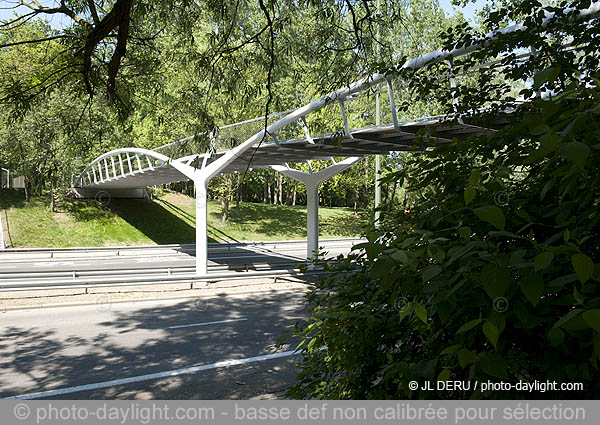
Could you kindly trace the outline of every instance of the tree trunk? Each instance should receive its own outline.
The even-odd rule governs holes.
[[[55,207],[54,188],[54,183],[52,175],[50,177],[50,204],[51,212],[55,212]]]
[[[286,177],[285,181],[286,183],[286,190],[285,205],[289,206],[292,202],[291,194],[292,192],[292,183],[289,178]]]
[[[266,204],[270,204],[271,202],[271,198],[270,177],[270,171],[266,169],[265,177],[264,182],[265,180],[264,187],[264,198],[263,202]]]
[[[295,184],[294,185],[292,199],[292,205],[295,206],[297,202],[297,192]]]
[[[18,142],[20,161],[21,159],[22,170],[24,178],[24,184],[25,200],[29,202],[30,196],[30,190],[29,186],[30,182],[25,170],[26,170],[25,156],[21,141],[17,138]]]
[[[279,173],[278,174],[278,204],[280,205],[284,205],[283,202],[283,175]]]
[[[235,207],[238,208],[239,204],[242,200],[242,181],[241,176],[239,173],[237,177],[236,197],[235,198]]]
[[[225,224],[228,220],[229,212],[230,200],[232,196],[233,188],[233,177],[234,176],[230,175],[225,176],[226,182],[226,186],[223,194],[221,198],[221,205],[222,209],[221,220],[222,224]]]
[[[229,203],[229,199],[226,195],[221,198],[221,223],[224,224],[228,221]]]

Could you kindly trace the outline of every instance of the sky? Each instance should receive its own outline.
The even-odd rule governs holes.
[[[20,14],[27,13],[30,9],[26,8],[28,7],[20,6],[14,10],[14,6],[19,4],[19,0],[0,0],[0,20],[5,19],[9,19],[13,17],[15,11]],[[48,20],[53,27],[61,28],[70,23],[70,18],[57,14],[55,15],[45,15],[44,18]],[[38,0],[44,7],[53,7],[61,2],[54,0]]]
[[[439,0],[442,7],[446,12],[452,14],[456,11],[461,11],[465,17],[470,20],[473,17],[474,11],[481,9],[488,1],[486,0],[477,0],[473,3],[469,3],[465,8],[455,7],[451,6],[451,0]]]

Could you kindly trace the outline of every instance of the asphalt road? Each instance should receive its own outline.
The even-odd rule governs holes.
[[[298,320],[305,316],[303,293],[263,293],[245,297],[237,296],[183,300],[166,300],[108,305],[54,308],[41,310],[10,311],[0,315],[0,398],[21,396],[39,398],[78,399],[245,399],[281,393],[294,382],[298,357],[290,352],[292,345],[273,357],[272,345]],[[222,363],[236,359],[237,364]]]
[[[157,247],[144,250],[124,251],[117,256],[116,251],[88,252],[84,250],[69,252],[63,252],[51,259],[47,252],[0,253],[0,281],[7,278],[11,273],[76,271],[95,270],[150,269],[154,268],[195,267],[195,257],[193,252],[179,252],[174,249],[166,249]],[[257,245],[238,245],[228,248],[225,243],[222,248],[209,250],[209,268],[237,269],[241,266],[260,264],[276,266],[286,263],[298,263],[306,260],[306,243],[283,244],[279,241],[271,244]],[[357,243],[357,240],[348,239],[344,240],[325,240],[320,244],[330,257],[349,252],[352,245]]]

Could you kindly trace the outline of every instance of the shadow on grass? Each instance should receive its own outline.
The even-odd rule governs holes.
[[[229,215],[229,223],[251,227],[252,231],[256,233],[271,236],[290,234],[295,234],[306,235],[306,212],[302,207],[269,205],[257,203],[242,203],[237,207],[231,208]],[[211,216],[220,221],[220,212],[211,212]]]
[[[180,217],[154,201],[143,200],[115,199],[110,202],[109,208],[112,213],[116,214],[145,235],[150,239],[157,244],[186,243],[195,243],[195,228]],[[214,242],[210,237],[208,242]]]
[[[26,205],[25,200],[25,195],[23,189],[0,189],[0,209],[7,209],[15,207],[20,209]]]
[[[257,203],[242,203],[237,207],[231,208],[229,216],[229,223],[242,226],[247,225],[253,232],[269,236],[284,235],[298,235],[305,237],[307,233],[306,214],[306,206],[280,206]],[[356,217],[350,209],[340,208],[338,209],[330,209],[320,214],[320,233],[342,237],[353,237],[363,234],[365,225],[369,222],[369,213],[365,211],[359,211]],[[211,216],[220,220],[220,212],[212,212]]]
[[[110,219],[112,215],[111,211],[95,200],[61,200],[58,211],[67,213],[77,221],[84,222],[94,220],[106,220]]]
[[[240,242],[230,235],[217,228],[213,226],[209,223],[207,223],[207,228],[208,238],[209,242],[219,242],[223,241],[230,242]],[[158,202],[175,211],[178,215],[182,216],[187,220],[194,222],[196,217],[178,206],[163,199],[159,199]],[[211,232],[217,238],[221,239],[219,240],[211,237]]]
[[[359,211],[357,215],[349,214],[336,214],[320,220],[320,230],[322,233],[344,237],[356,237],[365,233],[365,227],[370,219],[370,214],[366,211]]]

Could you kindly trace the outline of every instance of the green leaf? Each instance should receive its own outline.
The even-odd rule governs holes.
[[[403,250],[395,250],[390,255],[392,259],[398,262],[402,263],[406,263],[408,262],[408,258],[406,252]]]
[[[561,138],[558,134],[554,133],[548,133],[540,137],[540,148],[538,151],[544,156],[552,152],[557,149],[560,143]]]
[[[469,182],[470,186],[475,186],[479,184],[480,182],[481,177],[479,169],[473,169],[470,174],[469,178]]]
[[[543,200],[548,192],[552,187],[554,183],[554,181],[553,179],[549,179],[544,186],[540,192],[540,201]]]
[[[442,269],[441,267],[437,266],[429,266],[423,271],[422,276],[423,281],[426,282],[430,280],[441,273]]]
[[[422,305],[418,303],[414,303],[414,309],[415,313],[420,320],[426,324],[427,324],[427,311]]]
[[[528,158],[527,157],[526,163],[532,163],[537,162],[548,155],[554,151],[558,148],[560,144],[561,138],[558,134],[554,133],[547,133],[540,137],[540,147],[536,150],[532,151]]]
[[[440,354],[443,355],[448,354],[452,354],[458,351],[461,347],[459,344],[455,344],[445,348]]]
[[[511,276],[509,270],[504,267],[500,267],[493,264],[486,264],[483,268],[481,274],[481,280],[482,280],[484,289],[490,298],[494,300],[504,295],[510,286],[511,280]]]
[[[584,284],[591,277],[594,271],[594,263],[587,255],[580,253],[574,255],[571,259],[572,264],[576,274],[580,281]]]
[[[520,288],[526,298],[531,302],[534,307],[538,304],[540,299],[543,294],[544,288],[544,284],[542,279],[539,274],[530,272],[525,275],[521,278],[520,284]]]
[[[499,335],[499,331],[495,324],[492,323],[488,321],[487,321],[483,323],[482,329],[483,333],[493,346],[496,347],[498,341]]]
[[[457,356],[459,364],[463,369],[475,359],[475,353],[474,353],[470,350],[464,348],[459,351]]]
[[[450,379],[451,375],[451,371],[448,369],[444,369],[438,376],[437,381],[447,381]]]
[[[554,324],[553,328],[557,328],[560,327],[564,325],[577,316],[584,310],[581,309],[574,309],[569,312],[562,317]]]
[[[580,142],[572,142],[563,146],[561,150],[561,155],[579,167],[583,167],[589,155],[590,151],[589,147],[585,144]]]
[[[594,310],[589,310],[584,312],[582,316],[584,321],[592,328],[595,330],[600,333],[600,309],[592,309]]]
[[[547,334],[548,339],[553,346],[558,346],[562,344],[564,342],[565,334],[563,330],[559,328],[553,328],[548,331]]]
[[[505,226],[505,218],[503,213],[501,209],[497,207],[493,206],[485,206],[483,207],[477,208],[473,211],[480,219],[487,222],[491,224],[495,227],[500,230],[504,230]]]
[[[458,229],[458,233],[461,238],[468,241],[469,240],[472,233],[472,231],[470,227],[466,226],[463,226]]]
[[[495,353],[489,352],[482,356],[479,364],[482,370],[487,374],[494,377],[498,378],[503,379],[507,378],[507,366],[506,362],[502,357]]]
[[[554,254],[552,252],[546,251],[536,256],[534,260],[534,270],[537,271],[541,270],[549,266],[554,258]]]
[[[465,205],[468,205],[474,198],[476,194],[476,190],[471,187],[468,187],[464,189],[464,199]]]
[[[482,319],[474,319],[464,324],[458,329],[457,334],[459,334],[467,331],[474,328],[475,327],[481,323]]]
[[[437,245],[435,244],[430,244],[427,249],[428,254],[434,259],[440,263],[443,262],[444,258],[446,257],[446,254],[444,250]]]
[[[560,72],[560,67],[551,67],[537,72],[534,76],[534,86],[533,84],[534,89],[539,89],[543,84],[552,82],[556,79]]]

